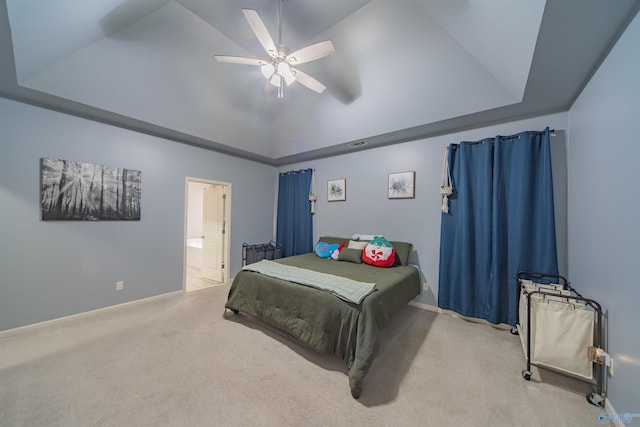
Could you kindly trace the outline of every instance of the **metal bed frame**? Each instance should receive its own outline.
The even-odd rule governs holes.
[[[242,264],[243,266],[257,262],[263,259],[272,260],[282,258],[282,246],[271,240],[270,242],[262,244],[251,244],[243,243],[242,248]]]

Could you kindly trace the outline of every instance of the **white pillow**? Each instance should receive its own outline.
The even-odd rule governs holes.
[[[369,242],[367,241],[358,241],[350,240],[348,245],[347,247],[351,249],[356,249],[363,250],[367,244]]]
[[[376,236],[383,237],[385,237],[381,234],[354,234],[353,236],[352,234],[352,239],[356,240],[365,241],[369,241],[373,240]]]

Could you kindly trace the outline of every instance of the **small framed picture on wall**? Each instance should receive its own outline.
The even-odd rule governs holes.
[[[409,172],[389,173],[388,176],[388,199],[400,199],[415,198],[415,171],[407,171]]]
[[[329,202],[340,201],[346,201],[346,178],[341,179],[337,179],[329,180],[327,190],[328,190],[327,197]]]

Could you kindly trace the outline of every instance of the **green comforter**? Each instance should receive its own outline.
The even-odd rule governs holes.
[[[240,271],[236,276],[230,289],[226,308],[251,315],[286,332],[302,343],[320,352],[337,355],[345,361],[349,370],[349,382],[353,397],[358,398],[362,391],[364,379],[378,351],[379,345],[379,333],[389,322],[392,316],[420,293],[420,280],[418,270],[411,266],[398,266],[383,268],[319,258],[314,253],[280,259],[276,261],[284,264],[345,277],[358,281],[376,283],[376,290],[365,298],[361,304],[349,303],[325,291],[269,277],[250,271]]]
[[[345,277],[311,270],[264,259],[261,261],[247,265],[242,269],[257,272],[268,277],[278,278],[286,281],[300,284],[322,290],[331,293],[348,302],[360,304],[365,297],[375,290],[375,283],[368,283],[356,281]]]

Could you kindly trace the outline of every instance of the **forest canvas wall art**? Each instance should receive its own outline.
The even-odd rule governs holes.
[[[41,215],[43,220],[140,220],[141,182],[141,171],[47,158],[42,158],[41,163]]]

